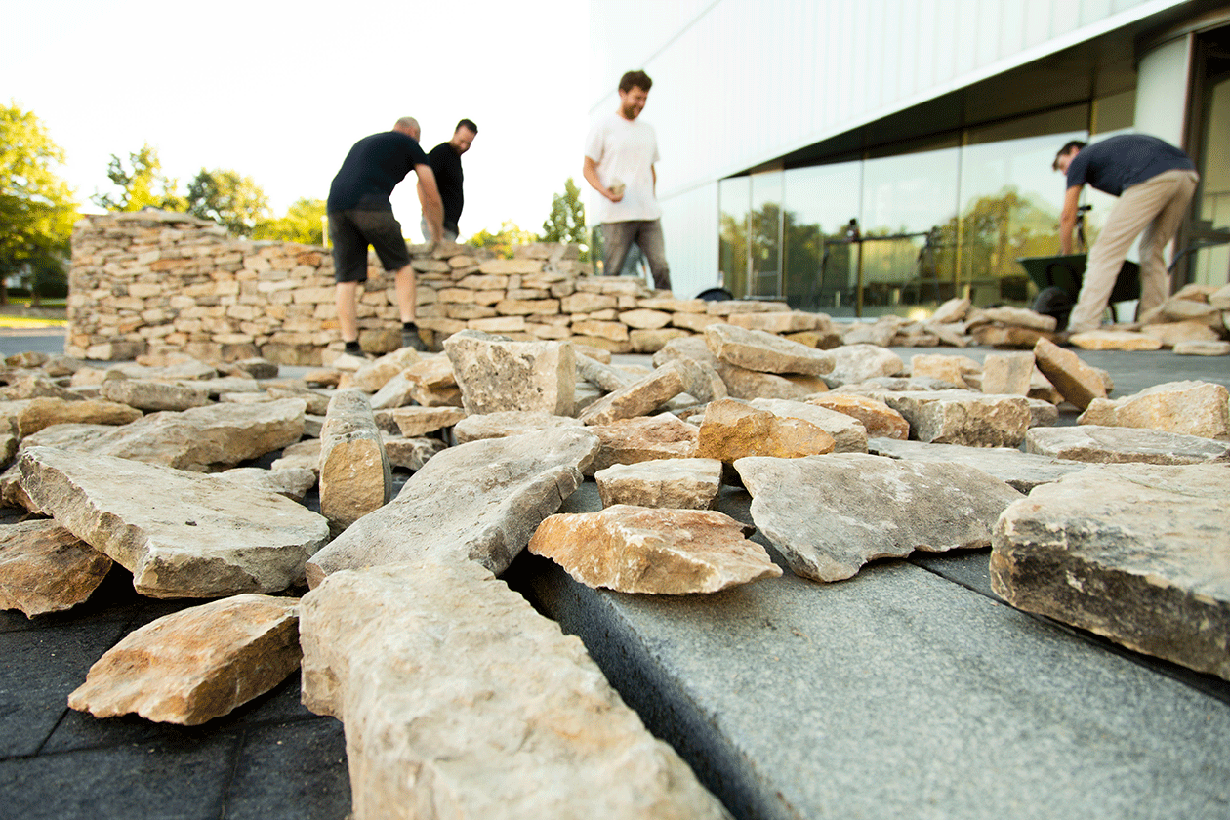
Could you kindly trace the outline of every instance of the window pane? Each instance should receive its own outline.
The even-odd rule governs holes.
[[[856,246],[847,240],[847,224],[856,217],[859,208],[861,163],[857,161],[789,170],[785,173],[783,226],[784,244],[784,297],[792,307],[805,310],[822,309],[834,315],[853,315],[855,306],[856,270]]]
[[[748,252],[747,231],[750,202],[750,181],[747,176],[721,180],[719,187],[719,265],[722,275],[723,286],[736,298],[745,298],[748,294]]]
[[[751,176],[751,243],[750,252],[751,268],[750,295],[754,297],[777,299],[781,294],[781,260],[780,241],[781,229],[782,171],[774,171]]]

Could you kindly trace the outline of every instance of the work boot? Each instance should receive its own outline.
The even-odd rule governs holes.
[[[410,348],[422,352],[428,352],[428,348],[421,338],[417,327],[413,325],[407,326],[403,325],[401,346],[404,348]]]

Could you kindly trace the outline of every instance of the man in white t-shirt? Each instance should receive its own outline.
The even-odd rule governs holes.
[[[657,289],[671,290],[671,283],[660,219],[662,211],[656,200],[656,173],[653,166],[659,159],[655,132],[652,127],[638,118],[653,82],[642,70],[625,72],[619,84],[620,105],[617,111],[600,119],[590,131],[585,144],[584,177],[603,198],[595,206],[593,215],[599,223],[605,248],[604,273],[619,276],[630,248],[635,242],[648,262]]]

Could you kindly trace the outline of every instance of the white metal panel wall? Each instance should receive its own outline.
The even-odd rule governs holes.
[[[716,181],[664,200],[662,222],[667,241],[667,257],[670,264],[673,290],[679,298],[692,298],[703,291],[721,284],[718,268],[718,186]]]

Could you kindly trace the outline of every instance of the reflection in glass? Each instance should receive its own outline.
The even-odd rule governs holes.
[[[856,301],[856,245],[848,242],[847,227],[856,218],[861,186],[861,161],[794,169],[785,173],[784,198],[787,207],[783,214],[784,260],[784,299],[794,307],[807,310],[822,309],[836,315],[853,315]]]
[[[719,264],[723,285],[735,298],[745,298],[748,294],[748,223],[750,204],[750,178],[745,176],[723,179],[719,186]]]
[[[1230,59],[1223,58],[1217,65],[1223,73],[1220,79],[1212,76],[1204,113],[1204,156],[1200,163],[1202,174],[1199,197],[1192,209],[1197,213],[1191,243],[1208,246],[1191,254],[1192,266],[1188,281],[1201,284],[1218,286],[1226,284],[1230,278],[1230,244],[1211,244],[1225,240],[1230,232],[1230,166],[1226,161],[1226,151],[1230,141]]]
[[[750,296],[765,299],[778,299],[781,294],[781,233],[782,171],[774,171],[751,175],[750,252]]]

